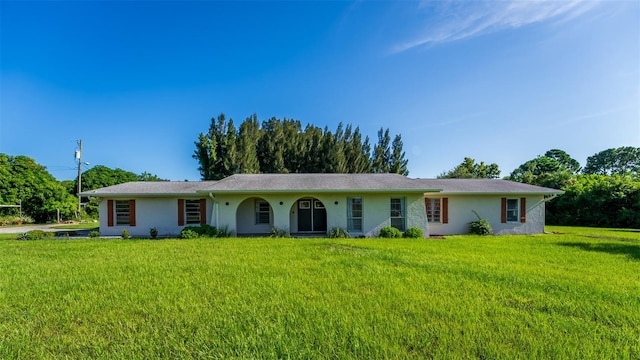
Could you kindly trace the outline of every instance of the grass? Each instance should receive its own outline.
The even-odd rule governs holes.
[[[549,228],[562,234],[493,237],[453,236],[442,240],[316,239],[87,240],[0,241],[0,358],[319,358],[557,358],[640,358],[640,233],[634,230],[570,228]]]
[[[99,226],[100,225],[96,222],[84,222],[86,223],[69,224],[65,224],[54,226],[51,227],[54,229],[60,229],[81,230],[98,230]]]

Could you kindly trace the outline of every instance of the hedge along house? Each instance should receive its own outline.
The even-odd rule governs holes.
[[[476,219],[472,209],[489,220],[497,233],[540,233],[544,231],[544,201],[560,191],[501,180],[414,179],[394,174],[237,174],[218,181],[190,182],[132,182],[85,192],[83,196],[100,197],[100,232],[104,235],[119,235],[125,228],[132,236],[148,236],[150,227],[157,228],[159,235],[177,235],[184,226],[204,224],[226,228],[233,234],[239,236],[269,235],[274,228],[287,231],[296,236],[322,236],[335,227],[346,229],[354,236],[376,237],[383,226],[392,226],[404,231],[408,228],[418,227],[426,234],[460,234],[468,232],[468,223]]]

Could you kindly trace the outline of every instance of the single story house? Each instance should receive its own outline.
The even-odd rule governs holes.
[[[100,232],[104,235],[120,235],[125,228],[132,236],[149,236],[149,228],[156,228],[160,236],[177,235],[184,226],[207,224],[217,227],[225,227],[235,236],[256,236],[270,234],[273,228],[289,231],[293,236],[322,236],[335,227],[346,229],[354,236],[375,237],[383,226],[393,226],[403,231],[414,226],[422,229],[425,235],[467,234],[469,222],[476,220],[475,212],[489,221],[497,234],[521,233],[527,234],[544,232],[545,202],[562,191],[496,179],[414,179],[395,174],[236,174],[218,181],[182,182],[131,182],[84,192],[83,196],[100,198]]]

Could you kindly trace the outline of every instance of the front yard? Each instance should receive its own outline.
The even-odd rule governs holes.
[[[640,232],[633,230],[605,230],[550,227],[559,234],[528,236],[452,236],[445,239],[397,240],[367,239],[267,239],[127,240],[92,240],[0,241],[0,358],[331,358],[640,358]]]

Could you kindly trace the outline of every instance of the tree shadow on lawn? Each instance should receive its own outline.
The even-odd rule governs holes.
[[[571,242],[561,242],[557,245],[578,248],[587,251],[592,251],[603,252],[616,255],[625,255],[634,260],[640,260],[640,246],[636,245],[622,244],[598,243],[593,243],[577,242],[579,243]]]

